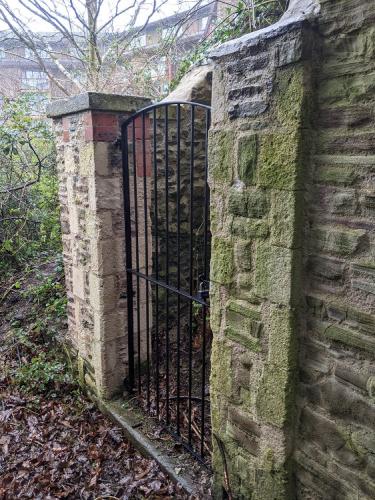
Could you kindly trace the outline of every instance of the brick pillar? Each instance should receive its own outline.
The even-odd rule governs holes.
[[[91,93],[87,93],[52,103],[47,112],[53,119],[56,136],[59,175],[63,250],[68,300],[69,339],[77,352],[85,382],[100,396],[109,397],[121,388],[127,369],[127,349],[124,242],[121,157],[119,142],[121,122],[137,110],[150,103],[147,98]]]
[[[211,386],[210,392],[214,443],[213,466],[215,474],[215,498],[222,498],[222,489],[231,488],[233,498],[251,498],[255,500],[288,500],[292,498],[291,462],[294,430],[297,369],[297,337],[303,323],[301,284],[302,266],[303,200],[308,166],[309,116],[311,87],[309,66],[312,34],[308,24],[293,20],[281,28],[276,25],[258,33],[253,33],[218,48],[212,55],[216,63],[213,76],[213,112],[209,146],[209,174],[211,190],[211,219],[212,241],[211,272],[211,323],[213,334]]]

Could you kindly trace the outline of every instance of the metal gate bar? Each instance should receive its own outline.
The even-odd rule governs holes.
[[[125,232],[128,333],[128,375],[125,386],[129,392],[136,392],[145,410],[162,422],[173,436],[196,457],[207,462],[210,445],[210,424],[206,388],[209,365],[210,330],[207,323],[209,304],[208,297],[210,241],[209,220],[209,190],[207,180],[207,146],[210,121],[210,107],[197,103],[177,101],[149,106],[130,117],[122,126],[123,179]],[[197,178],[203,180],[203,208],[195,196],[202,188],[194,185]],[[187,207],[181,205],[182,189],[187,190],[189,199]],[[188,261],[180,259],[188,239]],[[145,318],[141,313],[141,293],[145,300]],[[176,146],[176,156],[170,155],[171,145]],[[175,213],[170,211],[173,198],[175,202]],[[204,159],[195,155],[200,153],[203,145]],[[176,269],[171,273],[171,266],[176,260]],[[162,289],[165,296],[163,301],[159,298]],[[137,203],[143,197],[143,208]],[[150,320],[150,307],[152,303],[152,323]],[[198,365],[200,376],[194,374]],[[197,119],[203,112],[204,121]],[[160,225],[160,214],[165,218]],[[150,275],[150,259],[152,255],[152,266]],[[188,136],[190,144],[188,149],[186,143]],[[165,182],[158,182],[163,175]],[[184,386],[187,394],[181,394]],[[186,160],[187,152],[189,156],[188,166]]]

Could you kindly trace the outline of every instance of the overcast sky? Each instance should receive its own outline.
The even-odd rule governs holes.
[[[7,0],[12,7],[12,11],[17,13],[17,15],[24,19],[27,24],[32,30],[39,31],[53,31],[52,27],[46,23],[40,20],[29,12],[20,4],[18,0]],[[151,20],[156,20],[188,9],[195,4],[197,0],[167,0],[167,2],[162,6],[158,12],[154,14]],[[104,0],[102,11],[102,22],[105,22],[117,1],[118,0]],[[139,15],[137,24],[143,24],[148,15],[152,4],[152,0],[148,0]],[[42,0],[45,5],[54,4],[59,6],[59,9],[63,9],[64,0]],[[125,20],[129,19],[129,14],[122,16],[116,24],[115,28],[120,29],[127,24]],[[131,0],[120,0],[120,4],[124,7],[133,3]],[[0,20],[0,30],[7,29],[7,26]],[[83,1],[81,0],[73,0],[78,5]],[[163,0],[157,0],[159,5]]]

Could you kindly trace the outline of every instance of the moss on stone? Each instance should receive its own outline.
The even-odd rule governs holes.
[[[243,136],[238,139],[238,173],[239,179],[247,185],[251,185],[256,183],[256,174],[257,152],[257,135],[246,135],[248,136]]]
[[[247,217],[247,210],[248,200],[247,193],[242,190],[238,189],[236,186],[232,186],[229,191],[228,196],[228,211],[233,215]]]
[[[235,342],[243,346],[252,351],[257,352],[261,350],[259,339],[253,337],[246,331],[231,327],[232,326],[226,326],[225,331],[226,337]]]
[[[241,271],[250,271],[252,268],[252,247],[251,242],[245,240],[243,241],[236,241],[234,250],[235,254],[235,260],[237,269]]]
[[[224,402],[230,398],[232,391],[232,381],[233,377],[232,368],[232,351],[226,340],[214,338],[212,346],[211,361],[210,386],[211,398],[211,417],[213,430],[219,433],[223,422],[222,414]]]
[[[300,251],[271,245],[268,241],[259,241],[256,248],[255,271],[255,292],[258,296],[269,299],[277,303],[287,305],[294,302],[298,298],[299,278],[297,263],[301,258]]]
[[[249,303],[243,300],[230,300],[228,303],[228,310],[235,312],[244,316],[245,317],[259,321],[261,320],[261,315],[260,311],[251,307]]]
[[[302,226],[302,210],[299,210],[299,204],[302,193],[299,191],[279,191],[274,190],[271,195],[271,222],[270,226],[271,230],[271,240],[272,244],[293,248],[301,246]]]
[[[292,418],[294,411],[295,383],[295,379],[297,364],[297,334],[295,320],[293,311],[289,308],[271,305],[268,311],[267,318],[265,321],[265,328],[269,336],[269,348],[268,359],[259,386],[257,400],[257,416],[264,422],[282,427]]]
[[[233,178],[234,145],[233,132],[231,131],[217,130],[211,130],[209,140],[209,175],[213,182],[230,182]]]
[[[286,133],[265,134],[259,137],[260,149],[258,160],[258,185],[262,187],[280,189],[292,190],[300,187],[300,180],[299,171],[301,167],[300,148],[300,131],[294,130]]]
[[[275,366],[279,366],[280,368],[287,367],[290,369],[295,369],[297,365],[297,336],[295,315],[292,309],[273,304],[269,306],[267,320],[265,321],[269,336],[269,346],[268,361]]]
[[[264,367],[264,371],[260,382],[256,404],[258,418],[265,423],[269,423],[278,427],[283,428],[288,419],[289,410],[288,407],[289,401],[292,401],[292,390],[290,382],[291,374],[287,367],[280,367],[269,363]]]
[[[344,344],[350,346],[359,348],[372,353],[375,353],[375,339],[371,337],[363,335],[356,331],[345,328],[335,325],[331,325],[324,330],[324,336],[330,339]]]
[[[339,255],[348,256],[354,254],[366,236],[366,231],[361,229],[352,229],[344,227],[326,226],[320,226],[314,228],[312,232],[312,241],[317,249],[320,251],[332,253]]]
[[[256,485],[253,496],[254,500],[283,500],[290,499],[290,490],[288,474],[286,470],[282,469],[271,470],[263,469],[256,469]]]
[[[277,93],[275,97],[275,100],[277,104],[277,116],[279,123],[287,127],[290,126],[301,125],[303,120],[303,116],[307,114],[305,99],[306,86],[304,83],[304,69],[301,65],[297,67],[289,68],[279,73],[276,85],[277,85]]]
[[[247,210],[247,216],[251,218],[260,218],[264,216],[268,210],[269,201],[265,190],[257,189],[251,189],[247,191],[247,204],[246,202]]]
[[[241,239],[248,240],[260,238],[264,238],[268,236],[269,230],[268,222],[264,220],[253,219],[246,217],[235,217],[233,220],[231,230],[232,228],[232,234],[241,238]]]
[[[214,237],[212,240],[211,267],[211,280],[218,283],[227,285],[232,282],[234,270],[234,252],[233,243],[231,240],[218,237]]]
[[[358,178],[358,171],[357,167],[346,165],[320,165],[317,169],[315,175],[315,180],[320,183],[332,185],[338,185],[349,186],[353,185]]]

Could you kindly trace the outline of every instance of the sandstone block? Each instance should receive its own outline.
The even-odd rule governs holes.
[[[256,183],[256,175],[257,153],[257,136],[253,134],[251,135],[243,136],[238,139],[238,162],[237,167],[239,179],[247,185],[252,185]]]
[[[320,226],[313,229],[311,238],[315,248],[321,251],[346,256],[354,254],[366,237],[366,231],[361,229],[350,229],[345,227],[331,226]]]
[[[297,189],[301,186],[300,171],[301,156],[300,151],[300,133],[298,130],[287,133],[264,134],[259,136],[258,175],[258,186],[276,189],[293,190]]]

